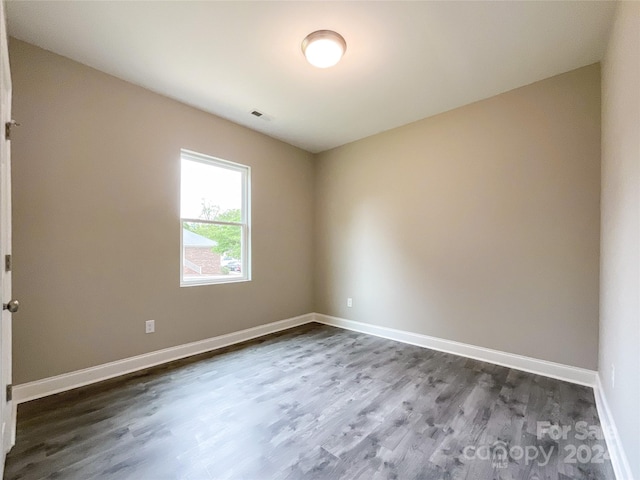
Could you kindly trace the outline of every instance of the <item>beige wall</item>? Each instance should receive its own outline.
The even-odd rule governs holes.
[[[600,65],[592,65],[320,154],[316,166],[316,308],[318,312],[591,369],[597,367],[599,252],[600,128]],[[346,307],[346,297],[353,297],[353,308]]]
[[[621,2],[618,6],[615,22],[603,64],[602,87],[602,193],[600,313],[600,347],[599,362],[602,385],[633,473],[633,478],[640,479],[640,174],[640,2]],[[611,368],[615,368],[615,387]]]
[[[14,39],[10,50],[14,83],[14,115],[23,125],[14,136],[14,289],[23,306],[14,326],[14,380],[20,383],[311,312],[315,311],[588,368],[596,368],[598,332],[600,102],[599,65],[590,66],[341,147],[314,157],[295,148]],[[252,166],[253,224],[253,282],[240,284],[179,288],[179,148],[186,148]],[[156,319],[157,334],[144,335],[144,320]],[[354,308],[346,308],[346,297],[354,298]]]
[[[312,270],[313,160],[310,154],[263,135],[150,92],[51,53],[12,39],[10,52],[14,92],[13,115],[22,125],[13,138],[14,291],[22,306],[14,321],[14,383],[21,383],[312,312]],[[245,164],[252,167],[253,281],[247,283],[180,288],[179,157],[181,147]],[[144,335],[144,320],[156,319],[156,334]]]

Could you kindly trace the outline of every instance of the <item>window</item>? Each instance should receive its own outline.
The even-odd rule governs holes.
[[[181,286],[197,285],[246,281],[250,280],[250,167],[187,151],[181,150],[181,275]]]

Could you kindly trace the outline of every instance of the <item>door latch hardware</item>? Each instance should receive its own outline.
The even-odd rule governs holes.
[[[11,121],[5,123],[5,139],[10,141],[11,137],[11,131],[12,127],[18,127],[22,124],[16,122],[15,120],[11,120]]]

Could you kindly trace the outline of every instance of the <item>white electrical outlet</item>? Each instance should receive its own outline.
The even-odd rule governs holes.
[[[147,334],[156,332],[155,331],[155,320],[147,320],[145,323],[145,333]]]
[[[347,298],[347,307],[352,307],[353,305],[353,303],[352,298]]]
[[[615,388],[615,367],[612,363],[611,368],[611,384],[612,388]]]

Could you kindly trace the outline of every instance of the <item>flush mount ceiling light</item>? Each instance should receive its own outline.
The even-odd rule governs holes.
[[[334,31],[326,30],[319,30],[308,35],[302,42],[302,50],[307,60],[310,64],[319,68],[327,68],[337,64],[344,54],[346,50],[346,42],[342,36]]]

